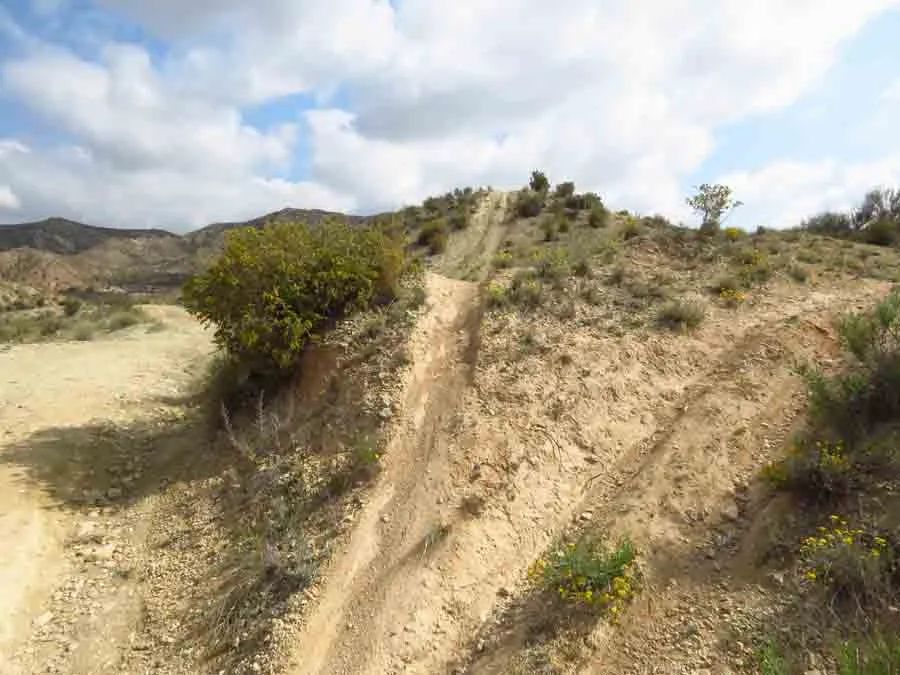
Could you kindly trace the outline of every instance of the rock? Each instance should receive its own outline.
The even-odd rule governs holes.
[[[381,519],[382,523],[389,523],[391,519],[390,515],[388,514],[382,514]]]
[[[38,616],[34,623],[38,627],[43,627],[49,624],[52,620],[54,616],[53,612],[48,611]]]
[[[378,413],[380,418],[385,421],[390,419],[393,415],[393,411],[391,407],[384,407]]]
[[[738,520],[740,514],[738,506],[736,502],[729,500],[724,507],[722,511],[722,515],[724,519],[730,521],[734,521]]]
[[[93,548],[85,557],[87,560],[96,561],[108,561],[112,559],[117,549],[116,543],[109,543],[104,545]]]
[[[112,487],[107,490],[106,495],[108,499],[116,499],[121,498],[123,493],[121,488],[117,487]]]
[[[584,521],[588,521],[592,519],[593,515],[594,514],[590,511],[586,511],[582,513],[581,513],[579,517],[579,520]]]

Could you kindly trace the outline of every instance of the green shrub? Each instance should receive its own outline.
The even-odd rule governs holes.
[[[331,220],[314,227],[296,223],[279,223],[262,229],[248,228],[233,231],[227,236],[224,253],[207,271],[190,280],[184,290],[185,307],[203,322],[215,326],[215,339],[233,358],[263,372],[283,370],[295,362],[308,342],[331,323],[364,308],[396,297],[404,262],[404,250],[401,242],[388,238],[380,230],[354,227]]]
[[[106,322],[107,330],[114,331],[122,330],[134,326],[141,322],[141,317],[136,311],[120,310],[110,315]]]
[[[588,219],[588,225],[593,228],[597,229],[606,227],[609,217],[609,213],[606,208],[601,205],[592,208]]]
[[[885,637],[877,634],[863,641],[855,641],[843,643],[838,651],[837,658],[839,670],[839,675],[897,675],[900,671],[900,638],[896,635]]]
[[[761,675],[790,675],[790,669],[788,664],[781,651],[776,644],[772,642],[768,642],[758,653],[759,666]]]
[[[894,291],[872,311],[847,315],[839,322],[838,331],[843,345],[855,358],[847,371],[828,378],[815,367],[805,367],[800,370],[807,382],[810,396],[810,414],[816,425],[834,430],[835,434],[851,443],[880,424],[900,420],[900,292]]]
[[[532,272],[524,271],[515,275],[508,293],[508,298],[513,304],[532,309],[540,306],[543,300],[543,284]]]
[[[536,192],[527,190],[524,190],[519,193],[516,203],[516,212],[519,217],[526,218],[539,216],[543,209],[544,201],[542,195]]]
[[[455,230],[459,230],[466,229],[469,225],[471,220],[469,212],[466,210],[458,210],[451,215],[449,221],[450,227]]]
[[[554,249],[543,253],[536,258],[536,271],[539,278],[550,281],[557,282],[563,279],[569,275],[570,268],[566,251],[562,249]]]
[[[65,316],[70,317],[74,316],[79,312],[82,307],[82,302],[80,299],[72,297],[67,297],[62,302],[63,312]]]
[[[599,203],[599,197],[598,197],[592,193],[586,193],[584,194],[573,194],[565,198],[564,205],[569,209],[576,212],[593,208]]]
[[[505,250],[497,253],[493,258],[493,264],[496,269],[504,269],[510,267],[513,261],[513,254],[509,251]]]
[[[75,324],[72,330],[72,336],[74,340],[83,342],[93,340],[95,333],[94,326],[89,322],[83,321]]]
[[[448,238],[447,221],[443,218],[437,218],[423,224],[417,240],[419,244],[427,247],[430,254],[435,255],[441,253],[446,249]]]
[[[581,259],[574,264],[572,268],[572,272],[575,276],[585,278],[592,278],[593,272],[589,261],[585,259]]]
[[[542,219],[540,223],[540,228],[543,235],[543,241],[548,242],[555,241],[558,237],[557,220],[551,216],[547,216]]]
[[[564,182],[557,185],[555,191],[554,196],[559,199],[564,200],[575,195],[575,186],[574,182],[568,181],[569,182]]]
[[[493,308],[499,308],[505,306],[508,301],[506,288],[501,284],[495,282],[488,285],[486,293],[486,299],[488,307]]]
[[[545,193],[549,190],[550,184],[548,179],[545,173],[541,171],[536,170],[532,172],[529,183],[529,186],[532,191],[536,193]]]
[[[801,265],[793,264],[788,267],[788,273],[791,278],[799,283],[806,283],[809,278],[809,270]]]
[[[896,241],[898,232],[897,223],[888,218],[884,217],[870,223],[863,231],[863,240],[870,244],[881,246],[890,246]]]
[[[717,278],[710,289],[717,295],[721,295],[723,293],[735,293],[739,291],[743,288],[743,285],[739,279],[732,275],[724,275]]]
[[[801,441],[794,445],[784,459],[771,463],[763,469],[763,476],[778,488],[785,489],[811,501],[825,503],[848,494],[853,486],[855,477],[853,458],[849,456],[845,445],[841,442],[832,443],[824,441]]]
[[[636,550],[629,540],[624,539],[611,549],[596,537],[584,535],[573,543],[563,544],[535,562],[529,570],[529,575],[540,587],[559,596],[562,600],[596,608],[606,612],[615,618],[639,590],[639,575],[636,565]]]
[[[694,329],[700,325],[706,316],[706,312],[705,308],[699,301],[691,300],[674,300],[663,306],[659,313],[658,317],[659,323],[672,329],[683,330]]]
[[[624,226],[622,231],[622,235],[623,239],[627,241],[640,235],[641,233],[641,229],[639,225],[636,221],[629,220]]]

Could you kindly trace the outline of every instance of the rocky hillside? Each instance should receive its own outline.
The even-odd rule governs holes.
[[[27,248],[59,254],[73,254],[82,252],[109,240],[171,238],[178,236],[162,230],[150,229],[121,229],[88,225],[63,218],[54,218],[34,222],[8,225],[0,225],[0,252],[21,248]]]
[[[286,208],[248,221],[216,223],[183,235],[155,229],[124,229],[92,226],[62,218],[51,218],[36,222],[0,226],[0,283],[20,284],[43,293],[55,293],[65,289],[113,285],[137,292],[152,292],[180,287],[186,278],[204,266],[207,260],[218,252],[228,230],[245,226],[259,227],[271,222],[294,220],[317,223],[331,216],[361,223],[365,218],[315,209],[311,210]]]

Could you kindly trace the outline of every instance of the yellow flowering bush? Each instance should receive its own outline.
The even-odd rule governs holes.
[[[556,594],[565,601],[592,607],[607,613],[614,619],[620,614],[624,607],[635,595],[639,586],[639,575],[636,563],[636,550],[629,540],[624,540],[611,550],[595,537],[583,536],[576,541],[561,545],[544,557],[538,559],[529,570],[529,576],[536,583],[545,589]]]
[[[807,582],[826,587],[845,599],[852,598],[859,600],[876,599],[889,582],[889,576],[892,565],[893,551],[887,539],[861,528],[851,528],[845,519],[837,515],[831,515],[828,525],[819,527],[816,534],[802,539],[800,553],[800,572]]]
[[[739,290],[728,288],[720,290],[719,297],[727,307],[736,307],[746,301],[746,294]]]
[[[729,241],[734,242],[738,240],[744,236],[744,231],[737,227],[726,227],[723,232],[725,236]]]
[[[763,469],[762,475],[777,487],[790,489],[818,500],[846,494],[851,488],[854,475],[854,463],[843,442],[818,441],[797,444],[791,448],[784,459],[771,463]]]

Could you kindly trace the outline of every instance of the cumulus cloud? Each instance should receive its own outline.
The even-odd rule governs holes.
[[[20,202],[16,194],[12,190],[11,186],[0,184],[0,210],[6,209],[9,210],[14,210],[20,208]]]
[[[843,163],[832,159],[814,162],[778,161],[755,171],[736,172],[721,177],[720,181],[730,185],[748,206],[742,207],[741,220],[747,224],[781,227],[797,226],[803,219],[825,210],[845,211],[857,205],[868,190],[877,186],[900,185],[900,152],[875,161]]]
[[[338,193],[319,183],[268,178],[242,173],[199,172],[177,167],[154,167],[125,171],[99,159],[83,146],[65,146],[42,152],[3,152],[0,144],[0,186],[6,182],[14,185],[21,204],[20,215],[29,219],[45,217],[52,213],[62,214],[77,220],[104,225],[146,227],[164,226],[177,231],[185,231],[208,223],[252,218],[269,211],[289,206],[306,205],[342,211],[353,211],[358,205],[351,196]]]
[[[900,79],[897,79],[890,84],[882,93],[882,99],[894,103],[900,103]]]
[[[61,212],[123,225],[195,226],[205,219],[242,217],[285,205],[338,207],[369,211],[395,207],[462,184],[520,185],[532,168],[545,168],[555,180],[573,179],[583,188],[597,190],[616,206],[683,216],[682,182],[713,153],[718,126],[789,106],[820,81],[848,39],[897,0],[758,0],[658,0],[649,3],[580,1],[492,0],[439,3],[432,0],[262,0],[251,5],[237,0],[100,0],[105,9],[130,18],[167,46],[153,55],[144,45],[109,42],[91,61],[55,45],[33,45],[0,66],[0,87],[70,136],[70,147],[43,148],[18,165],[0,158],[0,178],[17,191],[25,213]],[[283,123],[263,130],[245,121],[248,105],[279,105],[280,97],[300,93],[314,102],[314,109],[285,116]],[[303,181],[279,178],[299,151],[310,174]],[[778,166],[739,177],[751,190]],[[62,190],[43,189],[36,176],[49,169]]]

